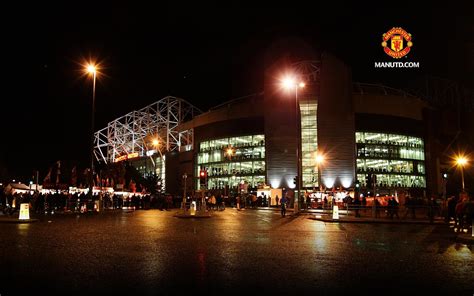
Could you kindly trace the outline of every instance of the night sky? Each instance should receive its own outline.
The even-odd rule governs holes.
[[[2,15],[4,61],[1,122],[2,140],[0,155],[0,174],[25,181],[38,169],[42,180],[49,166],[58,160],[85,167],[89,154],[92,89],[91,79],[82,75],[81,62],[91,57],[101,62],[103,75],[99,77],[96,93],[96,130],[104,127],[111,120],[152,103],[168,95],[184,98],[203,110],[233,98],[261,91],[263,79],[263,56],[271,45],[285,38],[300,38],[318,50],[324,50],[334,53],[352,67],[354,81],[377,83],[403,88],[416,88],[426,75],[447,78],[469,86],[474,84],[474,17],[472,4],[431,4],[425,7],[411,7],[412,3],[390,1],[377,7],[333,1],[328,4],[318,4],[314,1],[295,3],[263,5],[224,1],[207,4],[200,1],[192,5],[179,1],[168,4],[158,0],[153,6],[139,4],[127,5],[113,3],[47,4],[4,7]],[[392,61],[383,51],[381,45],[382,34],[394,26],[400,26],[413,35],[413,48],[406,61],[420,61],[421,69],[374,69],[374,61]]]

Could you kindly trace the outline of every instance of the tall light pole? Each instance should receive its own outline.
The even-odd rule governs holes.
[[[184,211],[186,211],[186,185],[187,175],[185,172],[182,177],[183,177],[184,181],[183,194],[183,204],[182,206]]]
[[[91,63],[89,63],[86,67],[86,72],[93,77],[92,101],[92,106],[91,127],[91,137],[90,150],[91,172],[91,180],[89,188],[89,190],[92,198],[93,194],[93,190],[94,172],[94,136],[95,114],[95,92],[96,86],[97,68],[95,64]]]
[[[230,145],[226,148],[225,147],[224,155],[228,158],[230,162],[232,158],[235,154],[235,148]],[[225,183],[224,186],[224,196],[227,196],[226,187]],[[229,192],[230,190],[230,180],[229,183]]]
[[[301,173],[301,163],[300,140],[301,135],[300,128],[300,122],[298,98],[298,88],[305,88],[305,82],[297,82],[294,77],[289,76],[282,79],[282,84],[285,89],[290,90],[295,89],[295,111],[296,121],[295,119],[296,127],[295,129],[296,133],[297,144],[296,150],[297,172],[297,177],[296,175],[297,183],[297,194],[295,194],[294,203],[294,213],[298,213],[300,206],[299,208],[300,198],[299,198],[301,191],[301,182],[302,178]]]
[[[160,152],[160,156],[161,155],[161,151],[159,149],[159,140],[155,138],[155,139],[152,140],[152,144],[154,148]],[[156,164],[153,158],[153,157],[154,152],[153,154],[149,155],[150,158],[152,162],[153,166],[153,174],[156,175]],[[148,147],[147,148],[148,150]]]
[[[462,185],[462,191],[464,194],[465,190],[464,176],[463,169],[464,171],[464,166],[468,163],[468,159],[464,156],[461,155],[456,157],[456,164],[460,167],[461,171]]]
[[[163,157],[160,146],[160,141],[156,138],[155,137],[152,141],[152,145],[153,145],[160,155],[161,162],[162,164],[163,158]],[[156,172],[156,166],[155,162],[153,162],[155,169],[155,174]],[[161,167],[160,169],[160,175],[161,173]]]
[[[319,191],[321,191],[322,187],[321,172],[321,167],[325,159],[323,155],[318,152],[317,152],[315,156],[315,161],[317,166],[318,182]]]
[[[153,138],[151,142],[152,144],[159,153],[160,155],[160,177],[159,175],[160,179],[162,175],[163,161],[163,155],[161,151],[160,144],[160,142],[158,138]],[[156,162],[152,159],[154,167],[154,174],[156,174]],[[165,181],[166,180],[161,180],[162,189],[163,189],[163,181]],[[166,185],[165,183],[164,185]],[[164,190],[160,190],[162,191]],[[161,192],[160,193],[161,195]]]

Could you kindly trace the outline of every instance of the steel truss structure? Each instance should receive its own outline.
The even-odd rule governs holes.
[[[154,103],[147,106],[137,111],[133,111],[108,123],[106,127],[94,133],[94,153],[95,157],[98,161],[107,163],[117,161],[121,156],[137,153],[139,157],[147,156],[148,151],[153,153],[152,149],[161,154],[166,152],[175,150],[182,151],[193,149],[193,129],[177,132],[177,126],[203,112],[182,98],[167,96]],[[158,147],[154,147],[151,142],[156,139],[159,141]]]
[[[314,60],[304,60],[306,61],[301,61],[293,63],[292,67],[299,77],[297,77],[303,81],[309,82],[313,82],[318,81],[320,73],[320,69],[321,65],[320,61]]]

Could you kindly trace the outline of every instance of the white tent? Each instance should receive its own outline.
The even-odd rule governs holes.
[[[4,192],[7,194],[23,193],[27,193],[30,191],[30,187],[28,185],[19,183],[9,183],[6,187],[5,185]],[[34,190],[32,187],[31,190]]]

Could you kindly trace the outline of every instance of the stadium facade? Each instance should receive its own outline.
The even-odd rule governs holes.
[[[380,85],[354,83],[348,66],[331,54],[321,54],[308,60],[293,62],[286,57],[266,65],[262,92],[229,101],[204,112],[183,99],[168,96],[138,111],[134,111],[113,121],[95,134],[95,155],[100,162],[128,161],[143,174],[154,172],[163,178],[166,192],[182,195],[186,182],[186,192],[204,189],[216,189],[224,192],[264,188],[283,190],[294,189],[297,172],[296,152],[301,151],[301,188],[306,191],[333,190],[353,190],[358,186],[363,191],[369,191],[368,175],[375,176],[378,192],[392,194],[397,191],[417,190],[424,193],[441,193],[443,184],[440,175],[439,153],[431,126],[433,122],[433,112],[426,102],[403,91]],[[305,84],[304,88],[295,87],[289,90],[281,87],[281,78],[290,73]],[[206,185],[200,182],[200,171],[206,171]]]

